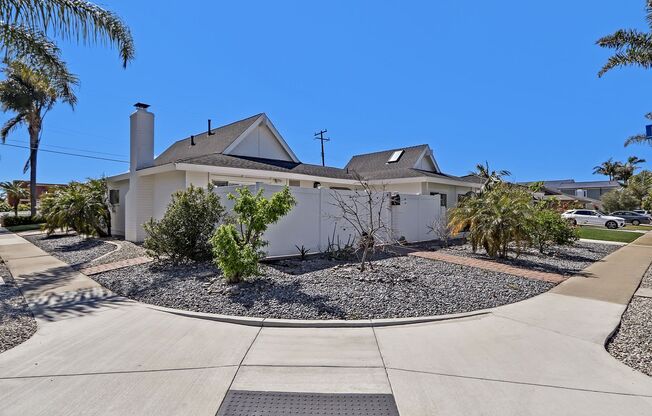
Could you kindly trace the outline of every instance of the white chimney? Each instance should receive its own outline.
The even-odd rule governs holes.
[[[137,170],[153,166],[154,152],[154,114],[146,110],[150,106],[140,102],[135,104],[136,110],[130,117],[130,172],[134,172]]]

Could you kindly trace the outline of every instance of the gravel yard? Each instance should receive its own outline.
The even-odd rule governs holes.
[[[620,246],[615,245],[581,242],[577,242],[571,246],[557,246],[550,249],[548,253],[544,255],[533,249],[529,249],[522,253],[516,258],[515,253],[511,253],[509,259],[503,259],[497,260],[514,266],[546,272],[568,275],[576,274],[588,266],[620,248]],[[483,250],[473,253],[469,244],[454,246],[443,249],[443,252],[454,255],[484,259],[489,259]]]
[[[635,296],[631,301],[623,316],[620,326],[617,332],[607,345],[607,349],[613,356],[627,365],[652,377],[652,298],[648,298]],[[652,266],[647,272],[642,282],[641,287],[652,288]]]
[[[23,237],[25,238],[45,251],[74,267],[78,268],[86,265],[93,260],[103,255],[116,250],[116,246],[101,240],[92,238],[85,238],[74,234],[52,235],[48,237],[44,234],[38,234]]]
[[[361,273],[354,264],[333,261],[320,257],[313,257],[303,262],[299,260],[284,260],[262,265],[262,275],[248,282],[233,286],[225,285],[219,276],[220,272],[210,262],[181,266],[164,266],[151,263],[105,272],[91,277],[118,294],[151,304],[195,311],[244,316],[302,319],[362,319],[424,316],[463,312],[493,307],[518,301],[543,293],[555,285],[550,283],[520,278],[500,273],[408,256],[395,256],[376,261],[373,271]]]
[[[35,320],[28,308],[25,300],[22,294],[18,289],[11,281],[9,272],[4,264],[0,261],[0,279],[4,280],[4,284],[0,283],[0,353],[10,349],[30,338],[36,331],[37,325]]]
[[[111,240],[112,244],[119,246],[115,251],[110,252],[106,255],[90,262],[89,266],[95,266],[134,258],[141,257],[146,255],[145,250],[141,245],[123,240]]]

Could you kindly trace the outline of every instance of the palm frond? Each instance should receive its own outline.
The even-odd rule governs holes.
[[[30,27],[42,29],[46,34],[50,33],[61,38],[87,44],[108,44],[117,48],[124,67],[135,57],[135,49],[133,39],[129,29],[116,14],[91,2],[82,0],[0,0],[0,11],[3,20],[15,24],[24,24]]]
[[[55,74],[61,74],[65,76],[69,73],[66,65],[60,56],[60,49],[49,39],[43,33],[26,26],[12,24],[0,20],[0,43],[5,51],[5,58],[12,59],[24,60],[37,67],[48,68],[49,71]]]
[[[605,73],[614,68],[624,66],[639,66],[647,69],[652,67],[652,34],[642,32],[632,29],[621,29],[610,35],[605,36],[599,39],[596,44],[603,48],[615,49],[615,54],[610,57],[598,73],[598,77],[602,77]]]
[[[652,146],[652,139],[647,136],[643,134],[637,134],[639,135],[634,135],[625,140],[624,145],[626,147],[632,144],[639,144],[644,143],[651,144]]]
[[[6,121],[0,130],[0,138],[3,144],[6,142],[6,139],[10,132],[17,128],[20,124],[24,122],[24,114],[19,114]]]

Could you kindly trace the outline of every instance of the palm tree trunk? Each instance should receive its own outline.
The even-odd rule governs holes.
[[[35,216],[36,212],[37,188],[36,189],[37,177],[36,173],[37,171],[37,154],[38,144],[39,128],[35,126],[30,126],[29,130],[30,136],[30,208],[31,216]]]

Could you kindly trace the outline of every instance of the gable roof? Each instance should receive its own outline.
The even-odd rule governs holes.
[[[409,169],[413,169],[425,151],[429,149],[428,145],[421,145],[403,148],[399,148],[353,156],[344,168],[365,175],[370,172],[395,171]],[[396,151],[404,150],[398,162],[388,163],[390,156]]]
[[[212,129],[213,134],[209,136],[207,131],[194,136],[195,146],[191,145],[191,137],[177,141],[165,150],[162,154],[155,158],[154,165],[157,166],[206,155],[221,153],[237,140],[244,132],[261,118],[264,114],[260,113],[253,116],[219,127]]]

